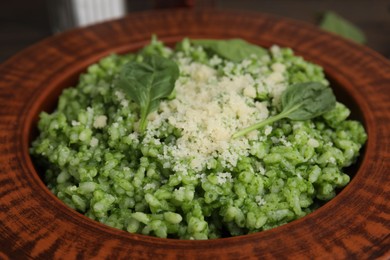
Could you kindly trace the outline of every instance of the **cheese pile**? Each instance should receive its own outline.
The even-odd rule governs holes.
[[[236,166],[238,159],[249,154],[251,139],[257,138],[258,131],[254,131],[245,138],[232,139],[231,136],[240,129],[266,119],[269,115],[266,102],[255,101],[256,95],[260,88],[264,88],[264,84],[277,86],[274,92],[274,99],[279,95],[286,86],[280,83],[284,81],[282,72],[284,68],[282,64],[274,66],[274,72],[263,78],[253,78],[250,74],[232,75],[218,75],[217,71],[211,66],[183,59],[178,60],[181,71],[181,76],[175,85],[176,99],[165,101],[160,104],[159,110],[151,114],[148,119],[149,123],[146,135],[143,141],[144,145],[152,143],[156,144],[160,142],[159,138],[155,137],[164,121],[168,123],[181,131],[181,135],[174,144],[165,146],[162,154],[157,156],[164,162],[164,168],[171,168],[175,171],[187,172],[191,169],[196,172],[212,167],[213,161],[218,160],[224,168],[231,169]],[[190,163],[181,163],[185,161]]]

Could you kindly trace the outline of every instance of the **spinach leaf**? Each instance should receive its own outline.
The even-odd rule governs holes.
[[[123,66],[116,81],[114,83],[114,87],[122,89],[126,95],[140,106],[140,125],[139,129],[141,133],[146,129],[147,123],[146,119],[149,113],[157,109],[161,99],[169,97],[173,90],[177,79],[179,76],[179,69],[177,64],[169,59],[163,57],[159,55],[146,55],[142,62],[131,61]]]
[[[288,118],[292,120],[309,120],[333,109],[336,103],[336,99],[331,88],[318,82],[305,82],[291,85],[282,93],[281,100],[282,110],[279,114],[270,117],[258,123],[243,129],[235,133],[232,138],[243,136],[252,131],[263,127],[283,118]]]
[[[321,22],[320,27],[325,30],[339,35],[343,37],[354,41],[358,43],[365,43],[366,39],[364,34],[361,30],[345,19],[333,12],[329,11],[324,14]]]
[[[256,55],[258,58],[264,55],[268,52],[264,48],[247,42],[241,39],[220,40],[204,39],[197,39],[195,40],[191,40],[192,44],[196,46],[201,46],[207,51],[220,56],[231,61],[235,62],[239,62],[248,57],[252,54]]]

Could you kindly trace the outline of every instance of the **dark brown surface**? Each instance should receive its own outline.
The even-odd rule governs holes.
[[[321,13],[328,10],[332,10],[349,20],[361,29],[366,34],[368,41],[366,45],[390,59],[390,0],[376,0],[372,1],[366,0],[282,0],[273,1],[265,0],[151,0],[127,0],[128,6],[128,12],[132,13],[138,11],[179,6],[192,6],[193,9],[212,8],[218,9],[245,10],[275,14],[280,16],[292,18],[304,21],[314,24],[318,24],[318,20]],[[0,3],[0,63],[24,48],[51,35],[48,12],[45,3],[47,1],[57,1],[55,0],[2,0]]]
[[[390,137],[388,133],[390,118],[390,62],[369,49],[321,32],[306,24],[261,14],[220,12],[192,12],[183,10],[136,14],[121,20],[69,32],[46,40],[21,52],[0,66],[0,258],[21,259],[30,257],[40,259],[108,258],[113,259],[125,258],[156,259],[176,258],[209,259],[247,259],[251,258],[298,259],[347,259],[390,258],[390,208]],[[135,50],[149,41],[151,33],[157,33],[164,42],[173,43],[185,36],[211,38],[228,38],[239,37],[264,46],[275,44],[292,47],[297,53],[322,66],[335,83],[340,99],[355,108],[354,115],[363,121],[369,136],[360,167],[350,184],[334,199],[315,212],[301,219],[274,229],[246,236],[205,241],[190,241],[163,239],[133,234],[111,228],[91,220],[64,206],[43,184],[33,166],[28,153],[29,139],[35,126],[37,115],[43,109],[50,109],[56,101],[60,90],[75,81],[79,73],[88,65],[109,53]]]

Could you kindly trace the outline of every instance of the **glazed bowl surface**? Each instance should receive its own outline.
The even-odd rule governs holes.
[[[0,65],[0,258],[13,259],[35,258],[40,259],[108,258],[112,259],[129,258],[133,259],[168,258],[216,259],[281,258],[365,258],[390,257],[390,135],[390,62],[373,51],[369,49],[320,30],[311,25],[266,14],[208,10],[202,11],[169,10],[134,14],[125,18],[67,32],[47,39],[23,51]],[[138,50],[148,43],[152,34],[156,34],[165,43],[173,45],[185,37],[226,39],[231,38],[240,38],[265,47],[275,44],[293,49],[296,54],[323,67],[339,100],[346,104],[352,111],[352,118],[362,122],[368,134],[368,140],[355,167],[348,170],[353,179],[335,198],[316,211],[303,218],[277,228],[249,235],[203,241],[163,239],[130,233],[112,228],[91,220],[69,208],[51,193],[43,182],[39,172],[35,169],[29,154],[30,143],[37,134],[36,125],[40,111],[53,111],[63,88],[76,85],[79,75],[91,64],[111,53],[124,53]]]

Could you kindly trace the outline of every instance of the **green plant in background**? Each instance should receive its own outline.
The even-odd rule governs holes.
[[[366,38],[363,32],[358,28],[350,22],[337,14],[331,11],[328,11],[323,14],[322,22],[321,20],[320,27],[325,30],[339,35],[345,38],[349,39],[358,43],[364,44],[366,42]]]

